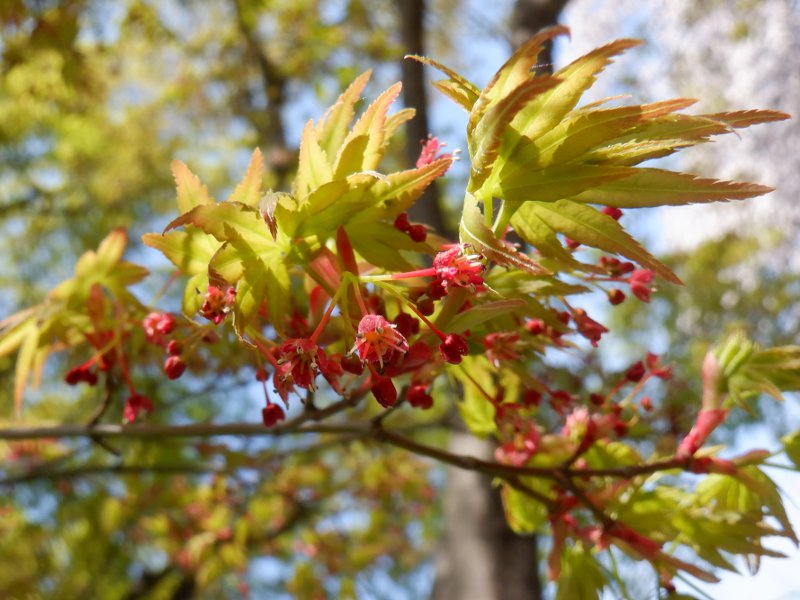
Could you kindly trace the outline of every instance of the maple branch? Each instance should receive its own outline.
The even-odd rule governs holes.
[[[117,381],[108,373],[105,380],[105,392],[101,403],[91,417],[87,424],[89,427],[97,425],[102,417],[110,406],[112,401],[113,394],[117,387]],[[109,444],[99,436],[96,435],[89,438],[99,446],[114,456],[120,456],[120,451]]]
[[[203,466],[184,464],[174,465],[88,465],[58,470],[35,470],[7,477],[0,479],[0,485],[12,485],[44,479],[51,479],[64,480],[99,474],[119,475],[158,474],[166,475],[189,474],[224,473],[225,469],[209,465]]]
[[[312,417],[304,418],[302,415],[296,419],[272,428],[265,428],[263,424],[245,423],[166,425],[153,425],[149,424],[135,425],[66,425],[8,428],[0,430],[0,440],[23,440],[57,438],[80,438],[98,436],[120,438],[168,438],[234,436],[252,437],[257,436],[277,436],[290,433],[314,433],[367,434],[369,430],[365,426],[350,424],[303,424]]]
[[[509,477],[528,476],[550,478],[555,478],[554,469],[550,467],[517,467],[480,459],[472,456],[454,454],[433,446],[424,445],[412,439],[382,428],[378,422],[373,426],[372,433],[373,438],[407,450],[413,453],[432,458],[440,462],[468,470],[478,471],[490,475],[501,477]]]
[[[246,423],[164,425],[160,424],[122,425],[99,424],[95,425],[81,425],[73,424],[50,426],[0,428],[0,440],[21,440],[107,437],[136,439],[235,436],[250,437],[275,436],[294,434],[347,434],[381,441],[462,469],[477,471],[504,478],[526,476],[560,480],[564,478],[613,477],[627,479],[660,471],[676,469],[686,470],[691,466],[692,457],[684,459],[673,458],[647,464],[599,469],[567,469],[559,467],[521,467],[483,460],[471,456],[454,454],[440,448],[423,444],[394,431],[383,428],[380,420],[365,424],[347,423],[308,423],[331,416],[353,405],[353,399],[345,399],[322,409],[313,408],[282,424],[271,428],[265,428],[262,424]],[[418,424],[406,429],[420,429]]]

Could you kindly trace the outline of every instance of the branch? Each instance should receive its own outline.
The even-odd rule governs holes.
[[[511,477],[528,476],[556,479],[556,469],[549,467],[518,467],[490,461],[483,460],[470,456],[453,454],[439,448],[422,444],[406,437],[382,428],[379,423],[373,426],[372,437],[379,441],[383,441],[417,454],[435,459],[440,462],[468,470],[478,471],[485,474],[505,478]]]
[[[365,426],[350,424],[320,424],[302,425],[313,417],[301,416],[283,425],[267,428],[260,424],[245,423],[168,425],[111,425],[107,424],[91,425],[64,425],[33,427],[21,427],[0,429],[0,440],[20,440],[62,438],[83,438],[96,436],[120,438],[171,438],[194,437],[236,436],[249,437],[274,436],[289,434],[315,433],[322,434],[332,433],[347,434],[368,434],[370,430]]]
[[[559,467],[519,467],[480,459],[470,456],[453,454],[436,447],[426,445],[392,431],[383,428],[380,421],[365,424],[345,423],[309,423],[339,412],[352,405],[352,400],[345,399],[322,409],[312,409],[281,425],[268,429],[260,424],[247,423],[166,425],[64,425],[33,427],[21,427],[0,429],[0,440],[19,440],[109,437],[138,439],[233,436],[248,437],[272,437],[291,434],[349,434],[384,442],[462,469],[477,471],[500,477],[538,477],[559,480],[564,477],[571,478],[610,477],[628,479],[661,471],[676,469],[687,470],[691,465],[692,458],[682,459],[673,458],[648,464],[600,469],[566,469]]]
[[[149,473],[165,475],[221,473],[227,472],[223,468],[210,466],[201,466],[185,464],[186,465],[89,465],[54,471],[34,471],[6,477],[0,480],[0,485],[13,485],[43,479],[55,479],[60,480],[73,479],[96,474],[127,475],[136,475]]]
[[[98,424],[100,420],[111,404],[113,394],[117,387],[115,379],[108,373],[105,379],[105,390],[103,400],[90,419],[87,424],[90,427]],[[94,435],[90,439],[94,442],[114,456],[120,456],[120,451],[110,445],[99,436]]]

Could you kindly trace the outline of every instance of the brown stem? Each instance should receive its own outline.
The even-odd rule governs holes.
[[[105,379],[105,390],[103,400],[93,414],[87,424],[88,427],[95,426],[100,420],[110,406],[114,393],[118,387],[115,379],[108,373]],[[120,451],[108,443],[99,436],[94,435],[89,438],[102,448],[115,456],[120,456]]]

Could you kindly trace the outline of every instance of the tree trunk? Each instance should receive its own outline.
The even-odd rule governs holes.
[[[513,533],[507,525],[499,493],[491,485],[491,478],[475,472],[451,468],[449,472],[444,504],[444,534],[435,560],[436,578],[431,600],[459,600],[470,598],[485,600],[538,600],[542,597],[538,568],[539,559],[535,537],[522,538]],[[454,453],[473,456],[487,460],[493,459],[493,444],[463,432],[452,432],[448,450]]]
[[[461,600],[465,598],[474,598],[482,600],[542,600],[537,537],[519,537],[511,531],[506,522],[500,497],[497,489],[492,488],[490,479],[477,473],[449,468],[444,503],[444,533],[435,561],[436,576],[431,600]],[[512,46],[517,47],[543,28],[556,24],[560,13],[568,0],[517,0],[512,13],[511,34]],[[463,432],[455,431],[450,435],[449,452],[492,460],[494,447],[492,441],[480,440]],[[539,58],[540,72],[552,71],[551,47],[547,46]]]
[[[416,111],[415,117],[406,123],[406,160],[409,168],[414,165],[420,153],[422,141],[426,139],[430,131],[427,96],[423,65],[417,61],[402,60],[403,103],[407,107],[413,107]],[[424,32],[425,0],[396,0],[401,23],[401,34],[404,53],[424,55]],[[429,224],[437,232],[451,238],[455,233],[445,219],[441,209],[438,189],[434,181],[425,191],[422,196],[409,211],[410,220]]]
[[[511,44],[515,49],[542,29],[557,24],[559,15],[569,0],[517,0],[512,11],[511,26]],[[539,57],[537,72],[544,73],[552,73],[552,43],[548,41]]]

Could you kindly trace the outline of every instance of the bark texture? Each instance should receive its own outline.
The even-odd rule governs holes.
[[[444,534],[435,560],[436,578],[432,595],[432,600],[460,600],[471,598],[483,600],[540,600],[541,586],[537,570],[538,555],[535,537],[522,538],[511,531],[506,522],[499,493],[491,485],[491,479],[479,473],[452,468],[448,472],[448,482],[444,503]],[[478,439],[467,433],[453,432],[449,445],[449,451],[484,459],[492,459],[494,446],[490,441]]]

